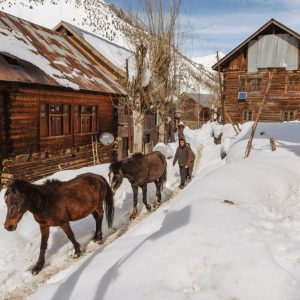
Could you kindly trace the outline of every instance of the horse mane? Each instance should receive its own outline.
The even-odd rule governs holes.
[[[119,170],[121,169],[123,162],[124,161],[117,161],[112,163],[111,163],[109,167],[109,171],[114,173]]]
[[[57,179],[48,179],[44,181],[43,186],[50,188],[56,188],[62,185],[64,183]]]
[[[28,194],[31,192],[31,184],[28,182],[24,180],[16,179],[9,185],[5,194],[6,197],[9,193],[15,193],[17,191]]]
[[[25,195],[30,202],[34,204],[37,210],[41,210],[48,205],[46,202],[56,200],[55,194],[56,196],[57,189],[63,182],[56,180],[47,180],[41,185],[32,184],[29,182],[24,180],[16,179],[9,186],[5,194],[6,197],[10,193],[14,193],[17,191]]]
[[[144,157],[144,154],[139,152],[137,153],[135,153],[132,155],[132,159],[140,159]]]

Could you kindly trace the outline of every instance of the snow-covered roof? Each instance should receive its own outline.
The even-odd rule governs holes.
[[[110,67],[114,69],[116,72],[122,76],[125,76],[126,66],[126,59],[128,62],[129,71],[130,73],[134,72],[135,68],[133,64],[134,60],[129,58],[134,56],[133,52],[126,48],[109,41],[98,35],[94,33],[89,32],[69,23],[63,21],[55,27],[54,30],[59,30],[63,27],[69,31],[78,38],[82,41],[86,42],[96,53],[93,50],[93,53],[100,57],[100,59]]]
[[[122,94],[124,93],[120,85],[107,75],[95,68],[91,62],[65,39],[63,36],[56,32],[4,13],[0,11],[0,53],[3,57],[0,61],[0,81],[13,82],[31,83],[71,88],[77,90],[89,90],[110,93]]]

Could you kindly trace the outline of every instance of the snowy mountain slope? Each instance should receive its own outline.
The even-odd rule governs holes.
[[[34,0],[24,0],[20,1],[14,0],[3,0],[0,6],[0,10],[49,28],[53,28],[62,20],[88,31],[93,32],[108,40],[128,49],[132,49],[129,44],[120,28],[126,22],[126,18],[122,11],[112,5],[102,0],[98,1],[92,3],[91,5],[89,0],[82,5],[76,5],[76,1],[72,1],[56,0],[45,0],[42,5]],[[183,56],[182,59],[182,73],[180,86],[181,92],[194,93],[210,93],[210,87],[212,83],[211,74],[205,67]]]
[[[102,0],[94,1],[91,3],[87,1],[80,5],[76,4],[76,1],[52,0],[39,1],[31,0],[4,0],[0,2],[0,10],[18,17],[48,28],[53,28],[62,20],[78,26],[81,28],[91,32],[95,32],[104,38],[117,43],[122,46],[126,46],[127,44],[125,37],[119,28],[123,21],[116,15],[114,6],[109,4]]]
[[[205,67],[206,70],[211,71],[213,70],[211,68],[217,61],[216,53],[214,54],[213,54],[205,56],[192,58],[192,60],[196,62],[198,64],[200,64]],[[225,55],[224,53],[220,52],[219,53],[219,59],[222,59]]]

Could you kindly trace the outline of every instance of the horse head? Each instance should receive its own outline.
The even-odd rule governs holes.
[[[122,171],[122,161],[118,161],[111,164],[109,168],[109,183],[111,188],[113,192],[114,195],[116,191],[119,188],[123,181],[124,175]]]
[[[27,198],[25,193],[21,192],[20,186],[21,187],[25,182],[26,184],[25,180],[24,182],[20,180],[15,180],[8,188],[5,194],[5,200],[7,207],[7,212],[6,219],[4,225],[5,229],[9,231],[13,231],[16,230],[18,224],[24,214],[28,209],[28,203]]]

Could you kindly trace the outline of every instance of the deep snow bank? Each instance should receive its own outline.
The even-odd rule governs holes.
[[[27,212],[19,224],[16,232],[8,232],[1,225],[0,230],[0,247],[1,251],[0,256],[0,299],[4,298],[7,294],[17,288],[19,289],[18,296],[22,297],[22,287],[31,289],[30,285],[32,281],[44,280],[60,270],[62,266],[66,264],[66,259],[69,259],[69,264],[73,263],[68,257],[73,254],[73,247],[71,243],[67,238],[60,228],[51,228],[48,249],[46,253],[46,264],[44,269],[37,277],[32,277],[30,270],[33,266],[38,258],[40,243],[40,237],[39,226],[34,220],[31,214]],[[115,196],[115,214],[114,229],[109,231],[107,230],[106,220],[103,220],[103,231],[104,239],[110,236],[113,231],[125,231],[129,223],[129,217],[132,207],[132,191],[129,182],[125,179]],[[178,144],[160,145],[160,149],[164,154],[167,148],[168,154],[167,181],[163,193],[163,201],[169,197],[178,184],[179,180],[178,168],[172,167],[172,161],[177,145]],[[71,226],[77,239],[84,249],[89,249],[95,228],[94,219],[90,216],[79,221],[71,223]],[[108,164],[93,167],[83,168],[76,170],[68,170],[59,172],[49,177],[64,181],[69,180],[80,174],[88,172],[92,172],[103,175],[108,179]],[[194,150],[198,148],[202,140],[206,138],[209,134],[210,126],[208,125],[202,131],[192,131],[187,128],[185,132],[187,139],[191,144]],[[0,224],[3,224],[6,216],[6,206],[3,199],[5,190],[0,191]],[[155,185],[152,183],[148,185],[148,199],[151,204],[155,198]],[[138,206],[139,214],[148,214],[140,200]],[[42,183],[45,179],[37,181],[37,183]],[[138,198],[141,199],[141,193]]]
[[[204,166],[196,170],[196,178],[176,199],[158,210],[119,239],[107,247],[96,252],[83,262],[79,262],[50,281],[48,285],[40,289],[31,299],[117,299],[121,298],[134,299],[183,299],[212,300],[216,299],[263,300],[298,300],[300,293],[300,211],[299,203],[300,161],[297,153],[300,148],[299,139],[287,138],[292,132],[295,137],[299,131],[299,125],[276,125],[268,124],[258,128],[278,140],[278,150],[272,153],[265,145],[264,139],[255,138],[254,147],[261,145],[247,160],[242,159],[245,150],[246,136],[249,132],[244,126],[241,136],[235,137],[232,146],[228,151],[227,165],[219,161],[218,156],[219,147],[214,147],[209,141],[205,145],[203,153]],[[235,205],[226,204],[223,200],[231,200]]]

